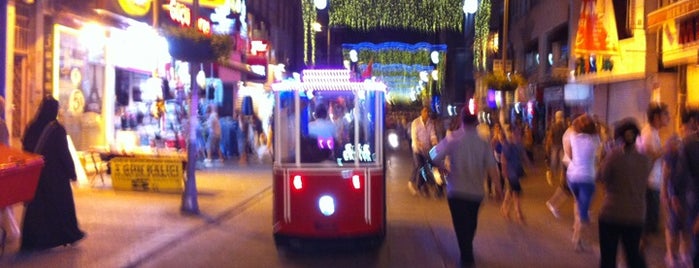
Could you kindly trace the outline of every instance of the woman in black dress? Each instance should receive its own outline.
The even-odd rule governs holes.
[[[85,234],[78,227],[75,208],[70,181],[76,181],[76,173],[67,142],[65,129],[57,120],[59,104],[53,97],[48,96],[43,99],[36,116],[26,129],[22,142],[23,150],[39,154],[44,157],[45,165],[40,176],[34,200],[27,203],[24,216],[22,231],[21,251],[30,251],[48,249],[58,246],[72,244],[83,238]]]

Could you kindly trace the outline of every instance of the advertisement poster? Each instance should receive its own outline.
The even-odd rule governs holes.
[[[179,159],[144,158],[124,157],[118,157],[110,160],[110,166],[113,189],[118,190],[149,191],[162,192],[183,192],[183,180],[184,176],[183,169],[183,162]]]

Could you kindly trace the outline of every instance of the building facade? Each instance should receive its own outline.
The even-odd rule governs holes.
[[[6,26],[4,73],[6,77],[3,95],[8,105],[6,118],[10,129],[12,146],[19,146],[23,130],[34,114],[42,97],[47,94],[53,94],[62,103],[61,118],[79,151],[98,146],[110,146],[125,120],[120,117],[120,101],[126,96],[126,103],[137,102],[141,107],[154,102],[160,95],[140,87],[151,87],[160,89],[164,86],[151,78],[167,78],[173,88],[179,86],[175,80],[188,84],[191,80],[178,70],[181,64],[168,56],[167,45],[157,33],[157,28],[177,18],[186,19],[185,13],[174,12],[170,7],[175,4],[190,8],[193,1],[127,1],[105,0],[96,1],[56,0],[11,0],[2,2]],[[214,27],[221,24],[213,18],[217,12],[236,13],[243,7],[246,15],[237,22],[246,25],[240,39],[236,39],[232,57],[232,69],[212,65],[204,69],[207,77],[215,77],[233,84],[256,78],[246,61],[249,54],[250,40],[263,40],[269,48],[264,55],[264,64],[284,63],[291,71],[303,68],[296,32],[300,27],[300,5],[298,1],[244,0],[229,1],[219,0],[199,0],[200,8],[198,13],[214,23]],[[138,123],[145,119],[139,116]],[[229,97],[231,103],[236,97]]]

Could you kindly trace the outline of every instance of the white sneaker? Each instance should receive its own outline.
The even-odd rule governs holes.
[[[554,207],[551,203],[547,201],[546,204],[547,207],[555,218],[558,219],[560,218],[560,215],[558,209]]]

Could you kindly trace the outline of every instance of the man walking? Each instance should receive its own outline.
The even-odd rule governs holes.
[[[660,129],[666,127],[669,123],[670,119],[667,105],[663,103],[651,103],[647,110],[647,123],[641,131],[639,143],[640,151],[648,156],[653,162],[653,168],[648,179],[648,188],[646,196],[646,219],[644,229],[644,235],[656,233],[659,231],[659,226],[660,216],[659,211],[660,191],[662,179],[662,145],[659,133]],[[642,247],[645,246],[646,238],[642,242]]]
[[[435,163],[440,166],[444,166],[444,158],[449,157],[451,164],[451,169],[446,178],[447,182],[447,197],[453,225],[456,235],[461,255],[460,259],[462,267],[472,267],[475,263],[473,248],[473,242],[477,225],[479,209],[485,194],[483,184],[487,177],[498,178],[499,176],[496,163],[489,143],[480,137],[476,128],[478,121],[476,115],[470,113],[466,106],[461,112],[462,124],[461,128],[453,132],[451,136],[443,140],[430,151],[430,156]],[[498,199],[501,195],[500,180],[493,180],[494,188]]]

